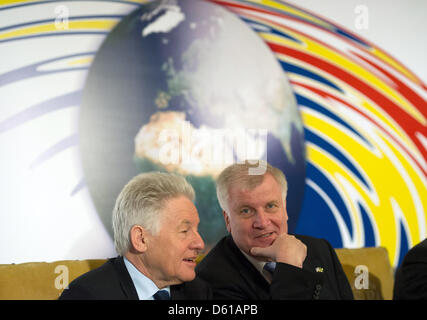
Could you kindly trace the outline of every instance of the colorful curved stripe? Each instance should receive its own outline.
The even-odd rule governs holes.
[[[34,26],[27,26],[21,27],[16,30],[7,31],[0,33],[0,41],[8,40],[12,40],[18,39],[22,37],[29,37],[42,34],[46,36],[55,33],[68,33],[62,29],[58,28],[54,23],[50,22],[48,23],[38,24]],[[119,20],[117,18],[110,20],[102,20],[98,19],[94,20],[83,19],[79,21],[69,21],[67,28],[67,32],[69,29],[71,32],[77,30],[81,32],[88,31],[109,31],[116,25]]]

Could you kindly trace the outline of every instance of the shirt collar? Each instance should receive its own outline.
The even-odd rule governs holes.
[[[154,282],[142,273],[125,257],[123,257],[124,262],[127,269],[132,280],[138,295],[139,300],[153,300],[153,296],[159,289]],[[166,290],[170,295],[170,286],[166,287],[161,290]]]

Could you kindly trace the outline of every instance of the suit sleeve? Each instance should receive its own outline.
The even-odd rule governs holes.
[[[71,286],[67,289],[64,289],[64,290],[58,299],[59,300],[92,300],[96,298],[91,294],[89,290],[88,290],[82,286],[75,285],[77,286]]]
[[[272,282],[270,286],[270,295],[272,300],[283,300],[287,299],[298,300],[310,300],[315,299],[319,291],[319,286],[321,287],[323,283],[323,274],[309,271],[284,263],[277,263]]]
[[[312,252],[312,257],[319,261],[321,265],[325,267],[325,272],[319,272],[306,268],[301,269],[294,266],[283,263],[278,263],[273,278],[270,288],[270,294],[273,299],[295,299],[314,300],[326,298],[326,299],[349,300],[353,300],[353,293],[335,251],[329,243],[329,242],[323,239],[318,239],[307,244]]]
[[[400,300],[418,300],[420,299],[427,300],[427,246],[420,247],[415,247],[407,253],[401,266],[396,273],[394,289],[394,295],[393,299]]]

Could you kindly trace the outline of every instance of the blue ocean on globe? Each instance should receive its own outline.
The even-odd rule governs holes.
[[[106,38],[92,63],[85,86],[79,122],[80,145],[83,169],[90,193],[98,214],[112,236],[111,214],[117,195],[129,179],[142,172],[153,171],[175,172],[186,177],[196,191],[196,204],[200,217],[199,231],[209,249],[226,233],[221,209],[216,198],[215,179],[228,164],[245,160],[262,159],[279,168],[286,174],[288,181],[287,202],[289,233],[295,229],[302,203],[305,180],[305,159],[303,127],[293,92],[282,69],[271,51],[251,28],[234,14],[213,3],[195,0],[154,1],[142,6],[123,19]]]

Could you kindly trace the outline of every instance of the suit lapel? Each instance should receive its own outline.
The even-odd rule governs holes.
[[[113,260],[113,264],[119,277],[120,284],[124,295],[125,295],[126,299],[133,300],[138,300],[139,298],[136,289],[124,263],[122,255],[118,257]]]
[[[241,252],[234,242],[231,235],[229,235],[226,240],[226,248],[230,251],[228,255],[239,272],[244,279],[246,283],[251,289],[255,299],[269,299],[269,285],[267,281],[245,256]]]

